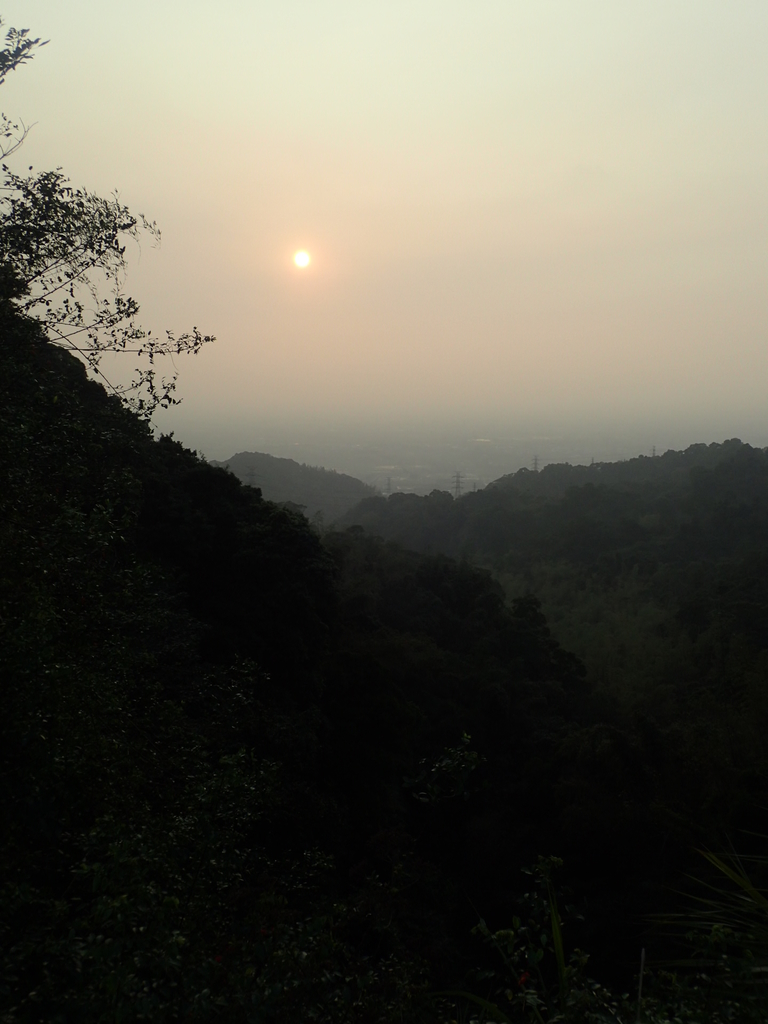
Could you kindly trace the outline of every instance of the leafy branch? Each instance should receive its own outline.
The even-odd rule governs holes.
[[[195,329],[177,336],[168,330],[162,338],[137,324],[138,302],[123,291],[127,266],[126,249],[129,240],[139,244],[145,236],[156,246],[161,241],[158,227],[142,215],[134,216],[116,194],[106,199],[82,189],[75,189],[59,169],[29,176],[16,175],[4,165],[5,179],[0,191],[0,257],[6,294],[23,314],[39,319],[52,342],[80,355],[93,372],[139,414],[148,418],[157,407],[166,408],[179,402],[173,397],[177,376],[158,379],[154,365],[157,357],[199,352],[203,345],[215,339]],[[117,388],[106,379],[100,365],[105,353],[132,353],[145,359],[145,368],[137,368],[131,385]]]
[[[33,50],[46,45],[48,41],[42,41],[38,38],[31,38],[27,29],[10,28],[6,34],[5,46],[0,52],[0,86],[4,82],[6,75],[33,58]],[[4,160],[17,150],[23,143],[32,127],[25,125],[21,119],[15,123],[3,113],[0,116],[0,159]],[[4,23],[0,17],[0,27]]]
[[[196,354],[204,344],[215,339],[195,329],[178,336],[167,330],[164,337],[155,336],[135,322],[140,307],[133,298],[124,294],[127,243],[147,236],[155,246],[161,241],[158,227],[142,215],[134,216],[115,193],[107,200],[83,189],[74,189],[60,169],[27,176],[13,174],[3,162],[4,181],[0,187],[0,303],[11,302],[21,314],[39,319],[52,343],[78,354],[93,374],[143,418],[149,418],[156,409],[178,404],[174,394],[178,375],[158,378],[154,363],[158,357],[186,353]],[[6,75],[31,59],[36,49],[47,43],[30,36],[28,29],[9,28],[0,55],[0,85]],[[100,363],[105,353],[135,353],[145,364],[137,368],[129,386],[114,386],[105,375]],[[31,127],[0,114],[0,161],[17,151]]]

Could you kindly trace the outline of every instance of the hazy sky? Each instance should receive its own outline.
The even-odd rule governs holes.
[[[768,4],[763,0],[557,0],[440,0],[227,2],[10,0],[1,6],[5,21],[51,40],[31,64],[7,79],[1,109],[37,123],[13,168],[62,166],[76,184],[105,194],[116,188],[129,207],[158,220],[164,236],[159,252],[145,246],[128,282],[148,327],[200,327],[220,340],[196,359],[179,362],[184,403],[167,423],[214,458],[245,447],[254,424],[295,417],[310,422],[472,419],[644,420],[686,418],[729,437],[764,419],[768,378]],[[313,257],[306,271],[291,263],[298,248]]]

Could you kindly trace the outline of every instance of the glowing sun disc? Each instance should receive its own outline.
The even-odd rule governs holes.
[[[308,252],[302,250],[295,253],[293,259],[296,266],[303,269],[309,265],[310,261],[310,256]]]

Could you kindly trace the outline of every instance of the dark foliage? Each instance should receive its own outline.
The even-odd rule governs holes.
[[[154,441],[148,426],[87,378],[80,363],[45,341],[37,326],[4,301],[0,382],[0,654],[3,685],[2,756],[3,998],[7,1020],[207,1019],[220,1012],[228,1019],[398,1019],[406,1011],[416,1020],[427,966],[438,976],[460,966],[473,898],[492,904],[510,881],[492,847],[510,842],[509,856],[525,858],[542,840],[531,769],[568,731],[580,682],[580,665],[553,642],[535,602],[525,598],[508,611],[501,589],[488,574],[441,558],[425,559],[352,533],[331,536],[325,549],[303,518],[274,505],[166,437]],[[471,846],[485,829],[480,876]]]
[[[264,497],[277,503],[291,503],[299,507],[316,526],[322,527],[333,522],[363,499],[376,493],[374,488],[349,475],[298,463],[291,459],[281,458],[258,452],[240,452],[224,462],[215,464],[228,469],[243,483],[259,489]]]

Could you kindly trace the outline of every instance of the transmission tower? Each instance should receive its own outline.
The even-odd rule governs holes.
[[[538,472],[539,466],[539,458],[536,454],[533,458],[532,467],[534,472]]]
[[[456,471],[453,477],[454,497],[457,498],[461,496],[462,490],[462,486],[461,482],[464,476],[460,471]]]

